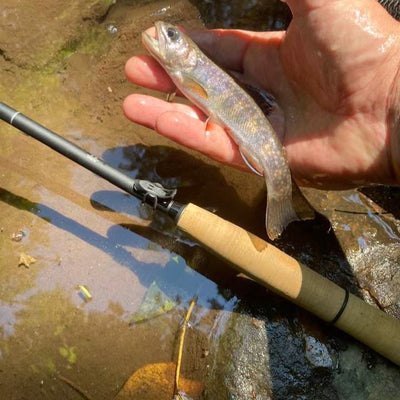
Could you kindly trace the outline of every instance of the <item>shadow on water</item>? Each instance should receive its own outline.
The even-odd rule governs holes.
[[[91,197],[91,205],[98,210],[106,210],[151,220],[148,226],[128,223],[112,225],[104,236],[86,227],[82,222],[73,220],[43,203],[36,203],[3,189],[0,193],[0,200],[19,209],[27,210],[61,229],[70,233],[111,256],[117,263],[130,269],[147,288],[155,281],[169,297],[186,302],[195,295],[199,297],[198,305],[207,309],[230,310],[261,322],[265,327],[267,334],[265,351],[271,373],[270,382],[271,399],[289,398],[292,389],[287,389],[287,380],[296,375],[299,385],[309,388],[322,377],[313,374],[303,353],[298,351],[303,345],[304,330],[311,334],[323,332],[336,347],[341,346],[341,335],[322,322],[318,322],[306,312],[298,309],[252,281],[237,277],[237,273],[214,255],[210,254],[179,232],[168,218],[141,205],[139,201],[121,192],[105,190],[94,192]],[[177,200],[183,203],[190,202],[216,210],[219,215],[265,238],[264,218],[265,204],[263,189],[255,203],[248,203],[241,198],[236,188],[228,183],[221,170],[182,151],[163,146],[137,145],[106,150],[102,157],[104,161],[122,170],[132,177],[159,182],[166,186],[178,188]],[[320,216],[316,220],[292,224],[275,244],[283,250],[337,283],[357,294],[357,287],[349,265],[327,220]],[[130,250],[130,246],[149,247],[146,240],[181,257],[177,262],[170,260],[164,267],[154,263],[143,264],[135,258]],[[219,393],[212,393],[214,399],[225,398],[226,387]],[[218,350],[221,363],[233,349],[227,347],[225,355]],[[248,338],[249,355],[257,340]],[[329,372],[323,372],[323,380],[330,380]],[[255,354],[261,349],[253,348]],[[249,328],[243,327],[243,333]],[[191,266],[191,273],[186,269]],[[231,377],[236,376],[233,370]]]
[[[171,242],[170,238],[166,240],[162,235],[151,228],[136,229],[132,226],[116,225],[111,227],[105,237],[88,228],[84,224],[66,217],[58,211],[41,203],[31,202],[27,199],[12,193],[4,189],[0,189],[0,201],[22,210],[28,211],[57,227],[74,235],[92,246],[97,248],[111,256],[118,264],[130,269],[138,278],[141,284],[148,287],[155,281],[161,286],[167,295],[176,298],[179,292],[179,301],[187,301],[200,291],[203,291],[198,304],[207,307],[218,304],[219,308],[223,308],[224,303],[223,299],[219,299],[213,285],[204,284],[197,273],[187,273],[186,262],[182,260],[168,262],[164,267],[155,263],[143,263],[137,260],[127,246],[141,245],[144,236],[166,248],[167,241]],[[196,255],[193,246],[182,244],[168,250],[189,259],[196,260]],[[117,192],[108,192],[109,197],[114,199]],[[131,231],[130,235],[126,235],[127,229]]]

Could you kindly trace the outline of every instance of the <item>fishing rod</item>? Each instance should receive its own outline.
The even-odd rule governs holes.
[[[214,253],[229,263],[235,268],[257,282],[347,333],[396,364],[400,366],[400,321],[367,303],[283,252],[271,244],[222,218],[191,203],[184,205],[173,200],[178,190],[165,188],[161,184],[138,179],[133,179],[91,154],[5,104],[0,102],[0,118],[6,122],[105,179],[116,186],[154,208],[170,216],[179,228]]]

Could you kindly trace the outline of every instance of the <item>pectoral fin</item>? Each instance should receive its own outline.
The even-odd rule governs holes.
[[[185,76],[183,79],[183,85],[190,90],[194,92],[205,99],[209,98],[208,97],[208,94],[206,90],[203,85],[196,80],[190,77]]]
[[[262,168],[257,165],[249,160],[249,158],[246,153],[241,150],[239,150],[242,157],[245,163],[251,171],[260,176],[263,176],[262,169]]]

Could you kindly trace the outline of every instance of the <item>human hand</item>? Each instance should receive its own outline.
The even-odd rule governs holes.
[[[400,61],[400,25],[375,0],[339,1],[319,0],[287,0],[294,17],[287,32],[256,32],[224,30],[203,31],[192,34],[193,39],[222,67],[240,74],[244,80],[273,94],[284,113],[284,123],[276,128],[286,149],[290,167],[298,184],[327,188],[357,186],[371,182],[393,184],[397,182],[391,159],[400,156],[393,151],[400,138],[394,138],[393,109],[400,109],[400,86],[395,87]],[[133,94],[124,101],[124,113],[133,121],[155,129],[159,133],[222,162],[246,169],[236,145],[222,127],[215,125],[206,132],[204,123],[206,116],[194,106],[170,103],[148,96]],[[130,59],[126,65],[126,73],[129,80],[136,84],[166,92],[173,91],[174,85],[159,64],[152,57],[138,56]]]

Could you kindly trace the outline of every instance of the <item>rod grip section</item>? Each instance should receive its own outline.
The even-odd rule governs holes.
[[[326,321],[330,322],[336,320],[334,325],[398,365],[400,365],[400,324],[399,320],[368,304],[352,294],[347,297],[345,290],[270,244],[241,228],[193,204],[188,204],[181,213],[177,224],[179,228],[231,264],[237,269],[261,284]]]

